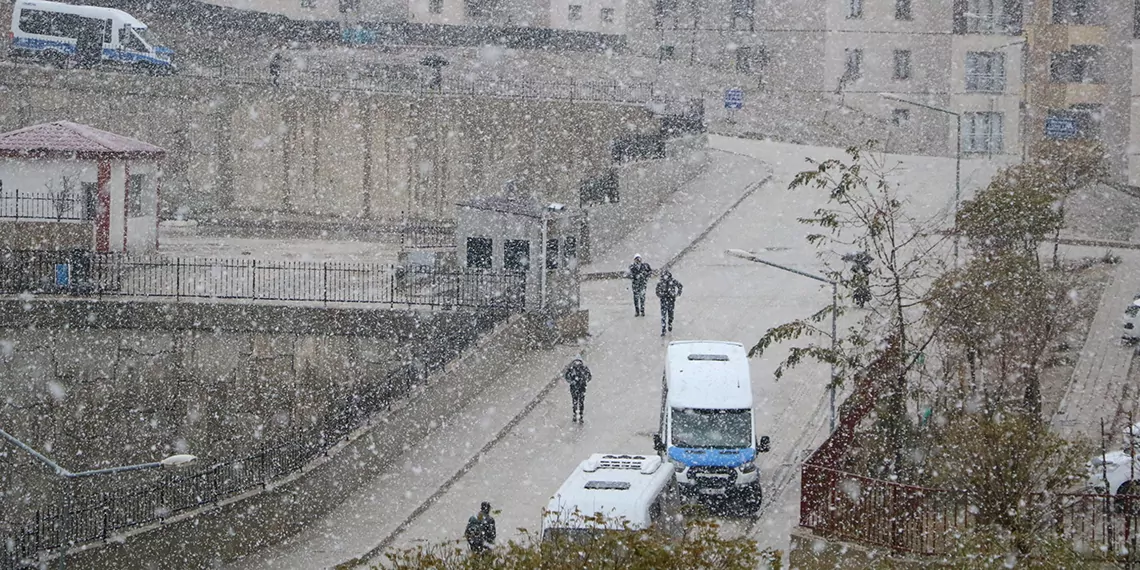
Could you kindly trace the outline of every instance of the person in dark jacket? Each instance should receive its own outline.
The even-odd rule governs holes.
[[[660,303],[662,324],[661,332],[661,336],[665,336],[666,330],[672,331],[676,298],[681,295],[683,287],[681,283],[672,277],[671,273],[666,270],[661,273],[660,278],[656,286],[655,293],[658,298]]]
[[[283,59],[280,53],[276,53],[270,62],[269,67],[269,71],[273,85],[277,87],[279,80]]]
[[[465,531],[465,536],[472,554],[479,554],[485,552],[493,545],[496,539],[496,523],[491,514],[491,503],[483,501],[478,514],[469,518]]]
[[[649,264],[643,262],[641,256],[638,254],[633,257],[634,262],[629,267],[629,271],[628,275],[632,282],[632,286],[635,310],[635,316],[645,316],[645,293],[652,269]]]
[[[563,377],[569,385],[572,402],[572,421],[581,423],[583,421],[584,405],[584,398],[587,384],[591,379],[591,373],[584,363],[581,357],[576,357],[566,368],[563,373]]]

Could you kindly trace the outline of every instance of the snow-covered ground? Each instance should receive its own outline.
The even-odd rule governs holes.
[[[806,168],[805,157],[823,159],[842,156],[839,150],[713,136],[709,144],[723,150],[760,158],[770,167],[774,178],[753,194],[673,267],[673,273],[685,286],[672,335],[660,338],[656,302],[650,299],[647,318],[634,318],[627,282],[616,279],[584,283],[582,305],[590,311],[591,337],[581,350],[595,377],[586,396],[585,425],[570,422],[570,396],[562,385],[544,398],[464,473],[461,468],[488,442],[485,423],[503,423],[523,409],[536,389],[548,382],[575,349],[535,353],[536,362],[519,362],[519,370],[533,370],[536,377],[503,379],[521,387],[473,402],[455,421],[439,418],[447,425],[423,443],[412,447],[391,471],[380,475],[318,524],[283,544],[240,560],[233,568],[325,568],[361,555],[388,538],[395,547],[460,539],[466,519],[486,499],[501,513],[497,516],[500,540],[518,538],[518,527],[536,531],[545,502],[578,462],[594,452],[652,452],[651,437],[657,426],[664,350],[670,339],[724,339],[751,345],[771,326],[812,313],[830,301],[830,292],[812,280],[725,255],[725,250],[735,248],[762,251],[772,261],[808,271],[820,270],[815,250],[805,242],[806,228],[796,220],[825,203],[823,192],[786,190],[795,173]],[[761,545],[787,550],[789,530],[798,522],[798,464],[827,435],[827,367],[805,363],[777,382],[771,374],[784,351],[778,346],[750,364],[757,404],[758,435],[771,435],[773,450],[759,459],[767,501],[755,526],[744,520],[727,521],[728,532],[749,532]],[[914,210],[924,216],[951,212],[954,197],[954,159],[919,157],[887,157]],[[980,160],[963,162],[963,199],[988,180],[998,165]],[[674,215],[693,220],[692,236],[707,227],[707,217],[677,210]],[[631,255],[643,237],[635,237],[625,246]],[[685,189],[690,192],[716,191],[708,187]],[[452,484],[436,484],[460,474]],[[715,177],[700,183],[717,184]]]

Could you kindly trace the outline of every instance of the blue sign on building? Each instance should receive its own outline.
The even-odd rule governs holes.
[[[1048,138],[1059,139],[1069,139],[1077,136],[1077,130],[1076,119],[1072,117],[1052,116],[1046,118],[1045,127],[1045,133]]]
[[[736,88],[727,89],[725,93],[725,109],[740,109],[743,107],[744,93],[742,89]]]

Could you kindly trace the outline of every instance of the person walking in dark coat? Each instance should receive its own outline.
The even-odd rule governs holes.
[[[662,324],[661,332],[661,336],[665,336],[666,330],[672,331],[676,298],[681,295],[683,287],[681,283],[672,277],[671,273],[666,270],[661,273],[661,276],[656,286],[655,293],[658,298],[660,303]]]
[[[569,385],[572,401],[572,421],[581,423],[583,420],[585,391],[588,383],[591,379],[591,372],[580,357],[576,357],[566,368],[563,373],[563,377]]]
[[[273,57],[269,65],[269,72],[271,76],[272,83],[275,87],[278,85],[283,59],[280,53],[276,53]]]
[[[486,552],[494,543],[496,539],[496,523],[491,514],[491,503],[483,501],[478,514],[469,518],[465,531],[465,538],[468,542],[471,553],[478,554]]]
[[[634,256],[634,262],[629,267],[629,277],[632,283],[635,311],[635,316],[645,316],[645,293],[650,275],[652,271],[650,265],[642,261],[642,257],[638,254]]]

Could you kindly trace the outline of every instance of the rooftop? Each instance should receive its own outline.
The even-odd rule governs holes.
[[[39,124],[0,134],[0,156],[17,157],[37,157],[58,156],[94,158],[160,157],[165,153],[164,149],[141,141],[84,125],[66,121],[59,121],[50,123]]]

